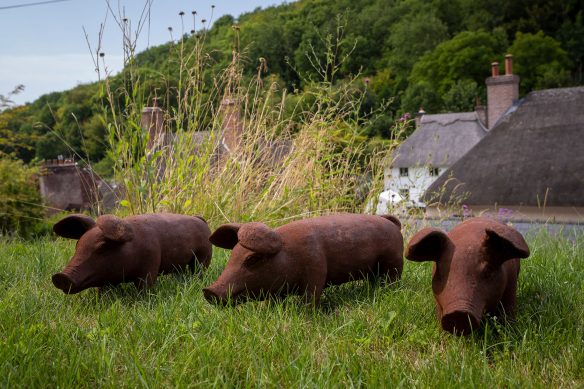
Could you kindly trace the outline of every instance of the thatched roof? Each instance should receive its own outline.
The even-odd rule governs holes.
[[[537,91],[530,93],[508,112],[480,142],[443,174],[429,187],[424,196],[427,203],[437,199],[432,195],[444,189],[440,202],[445,203],[464,193],[470,196],[464,202],[470,205],[515,205],[536,206],[545,204],[549,206],[584,206],[584,87],[577,87]]]
[[[421,119],[420,127],[406,140],[400,146],[396,151],[396,157],[392,165],[396,167],[428,166],[443,167],[449,167],[461,157],[485,136],[486,131],[475,112],[455,113],[424,115]]]

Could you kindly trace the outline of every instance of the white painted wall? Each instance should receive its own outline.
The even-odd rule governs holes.
[[[384,190],[393,190],[401,195],[401,189],[409,189],[409,197],[412,202],[417,205],[421,203],[420,198],[426,190],[447,168],[445,167],[438,167],[438,175],[434,176],[430,175],[429,167],[421,167],[408,167],[408,176],[406,177],[400,175],[400,168],[398,167],[386,168],[384,174]]]

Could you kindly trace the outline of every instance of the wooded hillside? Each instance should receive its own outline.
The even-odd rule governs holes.
[[[180,29],[173,28],[175,41],[139,53],[131,63],[133,76],[140,79],[140,91],[130,91],[140,95],[145,105],[153,95],[161,98],[163,106],[171,110],[176,100],[181,54],[193,47],[195,41],[203,39],[208,60],[206,77],[211,85],[213,76],[230,64],[234,45],[238,45],[242,55],[245,77],[251,78],[257,73],[261,58],[264,78],[286,90],[291,101],[310,90],[312,83],[325,78],[334,83],[354,82],[356,93],[366,94],[361,110],[365,113],[381,109],[372,122],[363,128],[364,134],[371,137],[389,137],[391,124],[404,113],[415,112],[422,106],[429,113],[472,110],[478,99],[485,102],[484,79],[488,76],[491,61],[501,61],[507,51],[514,55],[515,72],[521,77],[521,94],[538,89],[582,84],[584,52],[584,1],[505,0],[301,0],[296,2],[254,11],[237,17],[224,16],[215,21],[210,29],[181,34]],[[43,96],[31,104],[7,110],[0,114],[0,153],[11,154],[27,163],[75,152],[93,162],[103,160],[106,149],[106,122],[103,115],[104,99],[100,84],[95,83]],[[112,91],[122,90],[128,77],[127,71],[111,79]],[[336,63],[342,64],[336,73],[325,65],[328,45]],[[125,98],[120,93],[119,104],[123,106]]]

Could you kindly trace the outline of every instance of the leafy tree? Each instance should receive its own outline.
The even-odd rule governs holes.
[[[55,133],[48,132],[39,138],[35,145],[36,153],[36,158],[40,160],[53,159],[57,158],[60,155],[71,157],[75,155],[75,150],[68,146],[65,140]]]
[[[584,10],[581,10],[576,16],[573,21],[569,20],[565,20],[558,32],[557,36],[562,46],[574,63],[574,67],[572,68],[573,82],[580,85],[584,80]]]
[[[432,0],[432,4],[431,8],[435,9],[435,16],[447,27],[449,36],[452,36],[464,30],[463,25],[465,17],[464,11],[462,5],[463,0]]]
[[[443,96],[443,109],[448,112],[464,112],[473,111],[476,105],[477,97],[483,97],[480,89],[475,81],[467,79],[463,79],[456,82]]]
[[[513,43],[508,50],[514,55],[514,73],[518,74],[521,78],[520,91],[524,94],[534,89],[539,89],[554,86],[564,86],[569,84],[569,68],[571,63],[566,53],[561,47],[559,42],[540,31],[535,34],[518,32]]]
[[[402,104],[403,111],[411,111],[418,108],[412,103],[422,104],[428,113],[436,109],[442,111],[447,109],[446,105],[438,96],[446,96],[451,107],[452,97],[464,93],[466,101],[473,99],[466,95],[470,92],[475,91],[482,95],[485,76],[488,72],[488,66],[503,50],[506,44],[504,34],[500,33],[489,33],[482,31],[475,32],[465,31],[440,44],[432,51],[421,58],[415,65],[409,79],[409,86]],[[415,93],[412,89],[422,92],[429,101],[420,101],[420,98],[414,98]],[[477,87],[471,87],[473,81]],[[462,105],[468,106],[468,102]]]
[[[517,0],[510,2],[506,2],[503,8],[504,19],[502,23],[509,32],[511,36],[518,32],[529,33],[536,33],[540,31],[547,35],[554,35],[566,21],[574,21],[578,13],[582,11],[583,5],[581,0],[563,0],[559,1],[537,0]]]
[[[284,29],[282,25],[276,22],[276,23],[267,20],[260,23],[255,23],[244,30],[241,34],[241,43],[247,52],[245,53],[249,63],[250,67],[258,63],[259,58],[264,58],[270,73],[281,74],[289,67],[285,62],[285,59],[294,53],[291,48],[280,44],[284,39]]]
[[[397,93],[397,85],[396,74],[390,67],[383,69],[373,76],[366,78],[368,83],[369,90],[377,96],[377,98],[386,101],[394,99]]]
[[[83,127],[84,140],[82,149],[90,161],[99,161],[105,156],[103,152],[107,149],[106,132],[106,126],[104,119],[101,115],[96,114],[91,116],[84,122]]]
[[[229,15],[222,16],[211,27],[139,53],[123,71],[108,79],[118,109],[124,112],[130,100],[146,105],[153,96],[161,97],[161,106],[171,111],[177,104],[179,85],[183,85],[188,72],[179,73],[180,63],[187,64],[182,69],[193,69],[196,57],[204,62],[202,76],[207,86],[219,81],[216,75],[229,64],[236,35],[240,37],[244,83],[248,83],[257,72],[259,57],[264,58],[267,68],[266,79],[277,80],[279,87],[288,89],[289,107],[294,107],[293,100],[310,101],[311,81],[323,79],[319,67],[331,62],[325,57],[327,42],[335,43],[334,64],[340,64],[333,81],[337,84],[351,82],[352,75],[361,74],[370,80],[361,109],[362,113],[384,110],[379,119],[371,122],[364,130],[371,136],[388,135],[386,123],[404,112],[416,112],[421,105],[429,112],[472,109],[475,97],[484,95],[484,82],[491,61],[501,58],[512,40],[511,52],[515,57],[515,71],[522,77],[521,94],[533,89],[581,84],[583,80],[584,58],[584,12],[581,0],[562,0],[555,2],[544,0],[366,0],[300,0],[292,3],[255,10],[235,18]],[[0,97],[0,151],[29,162],[37,158],[53,158],[59,154],[77,154],[94,162],[105,157],[103,92],[97,84],[79,86],[68,91],[44,95],[24,109],[3,109],[9,96]],[[220,97],[202,89],[200,99],[217,101]],[[201,57],[191,55],[202,41],[204,46]],[[206,128],[208,120],[203,119],[189,127]],[[176,127],[187,126],[186,121],[176,120]],[[333,70],[328,66],[323,75],[330,77]]]
[[[462,23],[464,30],[473,31],[477,31],[481,30],[486,31],[491,31],[497,27],[502,25],[505,19],[506,11],[509,1],[505,0],[460,0],[460,6],[463,14]]]
[[[401,113],[417,113],[422,108],[429,113],[433,113],[440,112],[443,108],[443,103],[434,86],[429,82],[425,80],[421,80],[421,81],[413,83],[406,89],[401,101]]]
[[[0,116],[0,157],[11,156],[27,162],[34,158],[34,145],[37,139],[36,135],[30,131],[27,131],[26,122],[26,118],[29,113],[29,106],[19,106],[5,111]]]
[[[390,66],[394,69],[398,76],[398,80],[404,83],[414,64],[419,60],[421,56],[429,52],[433,49],[441,42],[447,39],[448,29],[437,17],[428,12],[409,14],[392,26],[390,34],[387,39],[391,49],[389,59]]]
[[[388,53],[390,49],[386,41],[390,33],[391,26],[398,20],[394,11],[396,8],[395,1],[364,1],[361,7],[353,11],[348,15],[346,25],[347,33],[345,39],[348,46],[353,48],[353,51],[343,66],[343,72],[346,74],[356,74],[360,72],[367,74],[373,74],[378,70],[384,68],[387,64]]]

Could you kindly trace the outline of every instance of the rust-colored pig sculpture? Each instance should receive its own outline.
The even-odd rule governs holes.
[[[529,249],[522,235],[514,229],[493,219],[478,217],[466,221],[456,226],[447,234],[438,228],[425,228],[412,237],[406,250],[406,258],[413,261],[434,261],[432,281],[432,288],[437,305],[437,314],[443,329],[454,334],[467,334],[479,326],[484,314],[501,312],[511,316],[515,310],[517,281],[520,267],[519,258],[529,257]]]
[[[228,224],[221,226],[211,235],[210,240],[216,246],[233,250],[225,269],[217,280],[202,292],[210,303],[242,302],[249,298],[261,299],[269,295],[283,297],[289,294],[300,294],[309,303],[319,304],[322,290],[325,286],[339,284],[368,277],[380,277],[393,281],[401,276],[403,265],[403,240],[400,221],[392,216],[380,216],[349,214],[341,214],[314,218],[297,221],[272,229],[262,223]]]
[[[208,267],[212,254],[212,247],[209,241],[210,230],[203,218],[165,213],[132,216],[122,219],[112,215],[99,216],[96,220],[84,215],[70,215],[56,223],[53,228],[56,234],[63,237],[78,240],[75,252],[69,263],[63,271],[52,276],[53,284],[67,294],[77,293],[88,288],[119,284],[125,282],[134,282],[138,288],[147,288],[154,284],[159,274],[172,272],[184,269],[188,265],[191,269]]]

